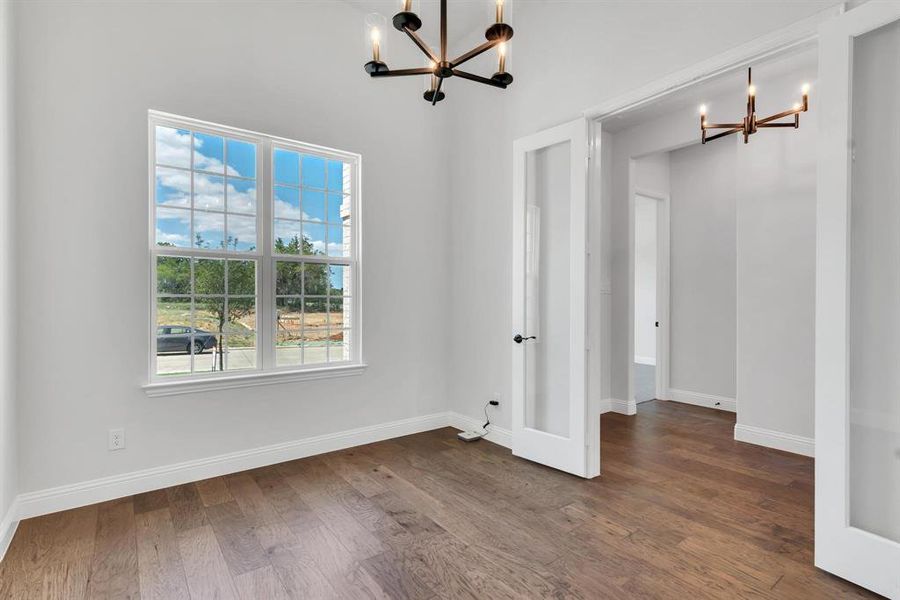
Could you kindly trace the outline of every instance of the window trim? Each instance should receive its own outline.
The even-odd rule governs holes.
[[[359,374],[366,366],[363,360],[361,293],[361,155],[353,153],[157,111],[148,110],[148,225],[150,307],[148,329],[150,335],[147,382],[142,386],[148,395],[155,396],[275,383]],[[345,264],[350,266],[351,274],[350,316],[351,360],[277,367],[275,344],[276,335],[275,262],[285,258],[274,252],[274,199],[273,154],[276,147],[342,161],[351,164],[351,218],[350,223],[351,251],[349,257],[289,256],[290,260]],[[257,145],[256,201],[257,247],[255,251],[239,252],[197,248],[162,248],[156,245],[155,178],[156,157],[155,126],[172,127],[252,142]],[[157,309],[156,260],[158,256],[169,255],[184,256],[186,252],[198,257],[256,260],[257,309],[257,365],[255,369],[171,376],[157,375]]]

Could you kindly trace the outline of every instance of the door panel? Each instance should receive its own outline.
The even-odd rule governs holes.
[[[513,454],[584,477],[596,476],[588,471],[600,460],[587,461],[588,429],[585,362],[586,288],[586,209],[587,127],[583,119],[519,139],[514,143],[513,260],[512,352]],[[599,440],[592,440],[591,449],[599,453]]]
[[[900,24],[900,2],[869,2],[822,25],[819,38],[820,134],[817,191],[816,393],[816,566],[889,597],[900,599],[900,373],[896,367],[900,356],[900,187]]]

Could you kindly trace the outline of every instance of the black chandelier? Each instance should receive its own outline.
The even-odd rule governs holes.
[[[756,89],[752,82],[752,69],[748,68],[748,80],[746,114],[741,123],[728,123],[712,124],[708,123],[706,118],[707,114],[706,105],[701,105],[700,110],[701,144],[739,132],[743,134],[745,144],[749,142],[749,136],[757,132],[759,128],[799,128],[799,114],[808,110],[809,90],[809,84],[802,85],[802,102],[795,103],[792,109],[763,118],[757,118],[756,111]],[[712,129],[725,129],[725,131],[707,137],[707,131]],[[792,120],[787,122],[774,122],[790,116],[794,116]]]
[[[366,63],[364,68],[371,77],[387,77],[425,75],[430,76],[428,87],[423,95],[424,99],[434,105],[445,98],[445,93],[441,90],[444,80],[453,76],[503,89],[512,83],[513,79],[512,75],[506,72],[506,44],[513,36],[513,28],[504,22],[504,0],[496,0],[496,22],[485,31],[486,42],[452,60],[448,59],[447,48],[447,0],[440,0],[440,55],[436,54],[422,39],[416,32],[422,27],[422,21],[412,10],[412,0],[402,0],[402,10],[394,16],[392,22],[394,27],[407,35],[429,60],[429,65],[425,67],[391,70],[381,58],[381,32],[380,21],[386,22],[383,17],[372,15],[366,20],[372,47],[372,60]],[[459,69],[460,65],[494,47],[498,47],[499,59],[499,70],[489,78],[473,74]]]

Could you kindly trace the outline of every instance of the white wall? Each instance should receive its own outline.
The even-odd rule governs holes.
[[[733,137],[704,145],[697,144],[671,153],[670,256],[670,389],[731,398],[735,397],[736,351],[736,202],[735,189],[737,140]]]
[[[1,0],[0,5],[0,333],[0,428],[0,522],[7,513],[17,492],[16,386],[15,381],[16,334],[15,295],[14,291],[16,255],[14,214],[13,151],[14,121],[12,111],[12,80],[14,31],[12,25],[12,4],[7,0]],[[4,532],[0,526],[0,556],[3,552]]]
[[[502,393],[502,403],[494,418],[498,425],[510,427],[511,326],[508,317],[511,303],[510,272],[511,226],[509,215],[511,196],[511,145],[514,138],[575,118],[588,107],[836,4],[828,1],[782,4],[764,20],[745,20],[745,15],[758,9],[756,2],[703,3],[699,2],[588,2],[518,3],[515,15],[516,36],[510,70],[517,79],[505,93],[452,81],[447,100],[454,102],[454,147],[458,149],[450,165],[456,176],[452,183],[451,236],[453,252],[452,278],[467,284],[453,287],[453,339],[451,397],[457,411],[476,417],[494,390]],[[621,237],[610,242],[611,315],[627,309],[627,274],[618,268],[628,247]],[[616,377],[622,366],[613,362],[609,394],[625,400],[627,392],[627,375]],[[612,351],[622,348],[631,326],[612,316]],[[613,230],[622,230],[622,208],[616,203],[610,209]],[[696,134],[696,113],[687,125],[692,136]],[[741,28],[720,27],[723,22],[741,22]]]
[[[813,92],[810,102],[810,112],[801,116],[801,129],[762,131],[754,136],[749,145],[738,147],[735,158],[737,209],[737,360],[736,391],[738,424],[789,433],[808,438],[814,438],[816,189],[817,95]],[[774,95],[797,91],[801,80],[815,84],[815,66],[795,75],[789,75],[765,86]]]
[[[657,297],[657,224],[659,199],[635,195],[635,280],[634,303],[634,361],[641,364],[655,365],[657,353],[656,343]]]
[[[195,3],[32,3],[19,3],[16,101],[20,137],[18,230],[21,265],[18,294],[20,335],[17,346],[19,365],[20,491],[25,492],[447,410],[450,277],[445,114],[456,108],[449,102],[434,108],[423,102],[420,78],[373,82],[363,71],[362,13],[341,2],[265,3]],[[364,344],[368,369],[363,376],[150,399],[139,387],[147,378],[148,329],[147,110],[151,108],[362,153],[364,257]],[[108,428],[125,427],[128,447],[119,453],[106,451]],[[390,52],[409,47],[396,33]],[[416,59],[412,47],[404,61]]]

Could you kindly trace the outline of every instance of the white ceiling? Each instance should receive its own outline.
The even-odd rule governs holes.
[[[680,111],[690,107],[698,108],[709,99],[733,92],[742,93],[746,88],[747,71],[744,67],[670,94],[656,101],[605,120],[602,126],[607,132],[616,133],[664,114]],[[815,80],[817,69],[817,54],[815,46],[804,50],[773,58],[753,65],[753,82],[764,82],[768,79],[795,72],[798,77],[798,90],[801,83]],[[787,108],[794,102],[795,98],[785,99]]]
[[[496,0],[458,0],[448,2],[448,54],[452,57],[457,56],[470,49],[469,47],[461,47],[460,43],[474,33],[482,34],[494,21]],[[423,22],[423,28],[417,33],[437,50],[439,42],[439,30],[440,4],[439,0],[413,0],[415,11]],[[392,18],[401,8],[401,0],[344,0],[365,14],[376,12],[387,18],[389,26]]]

